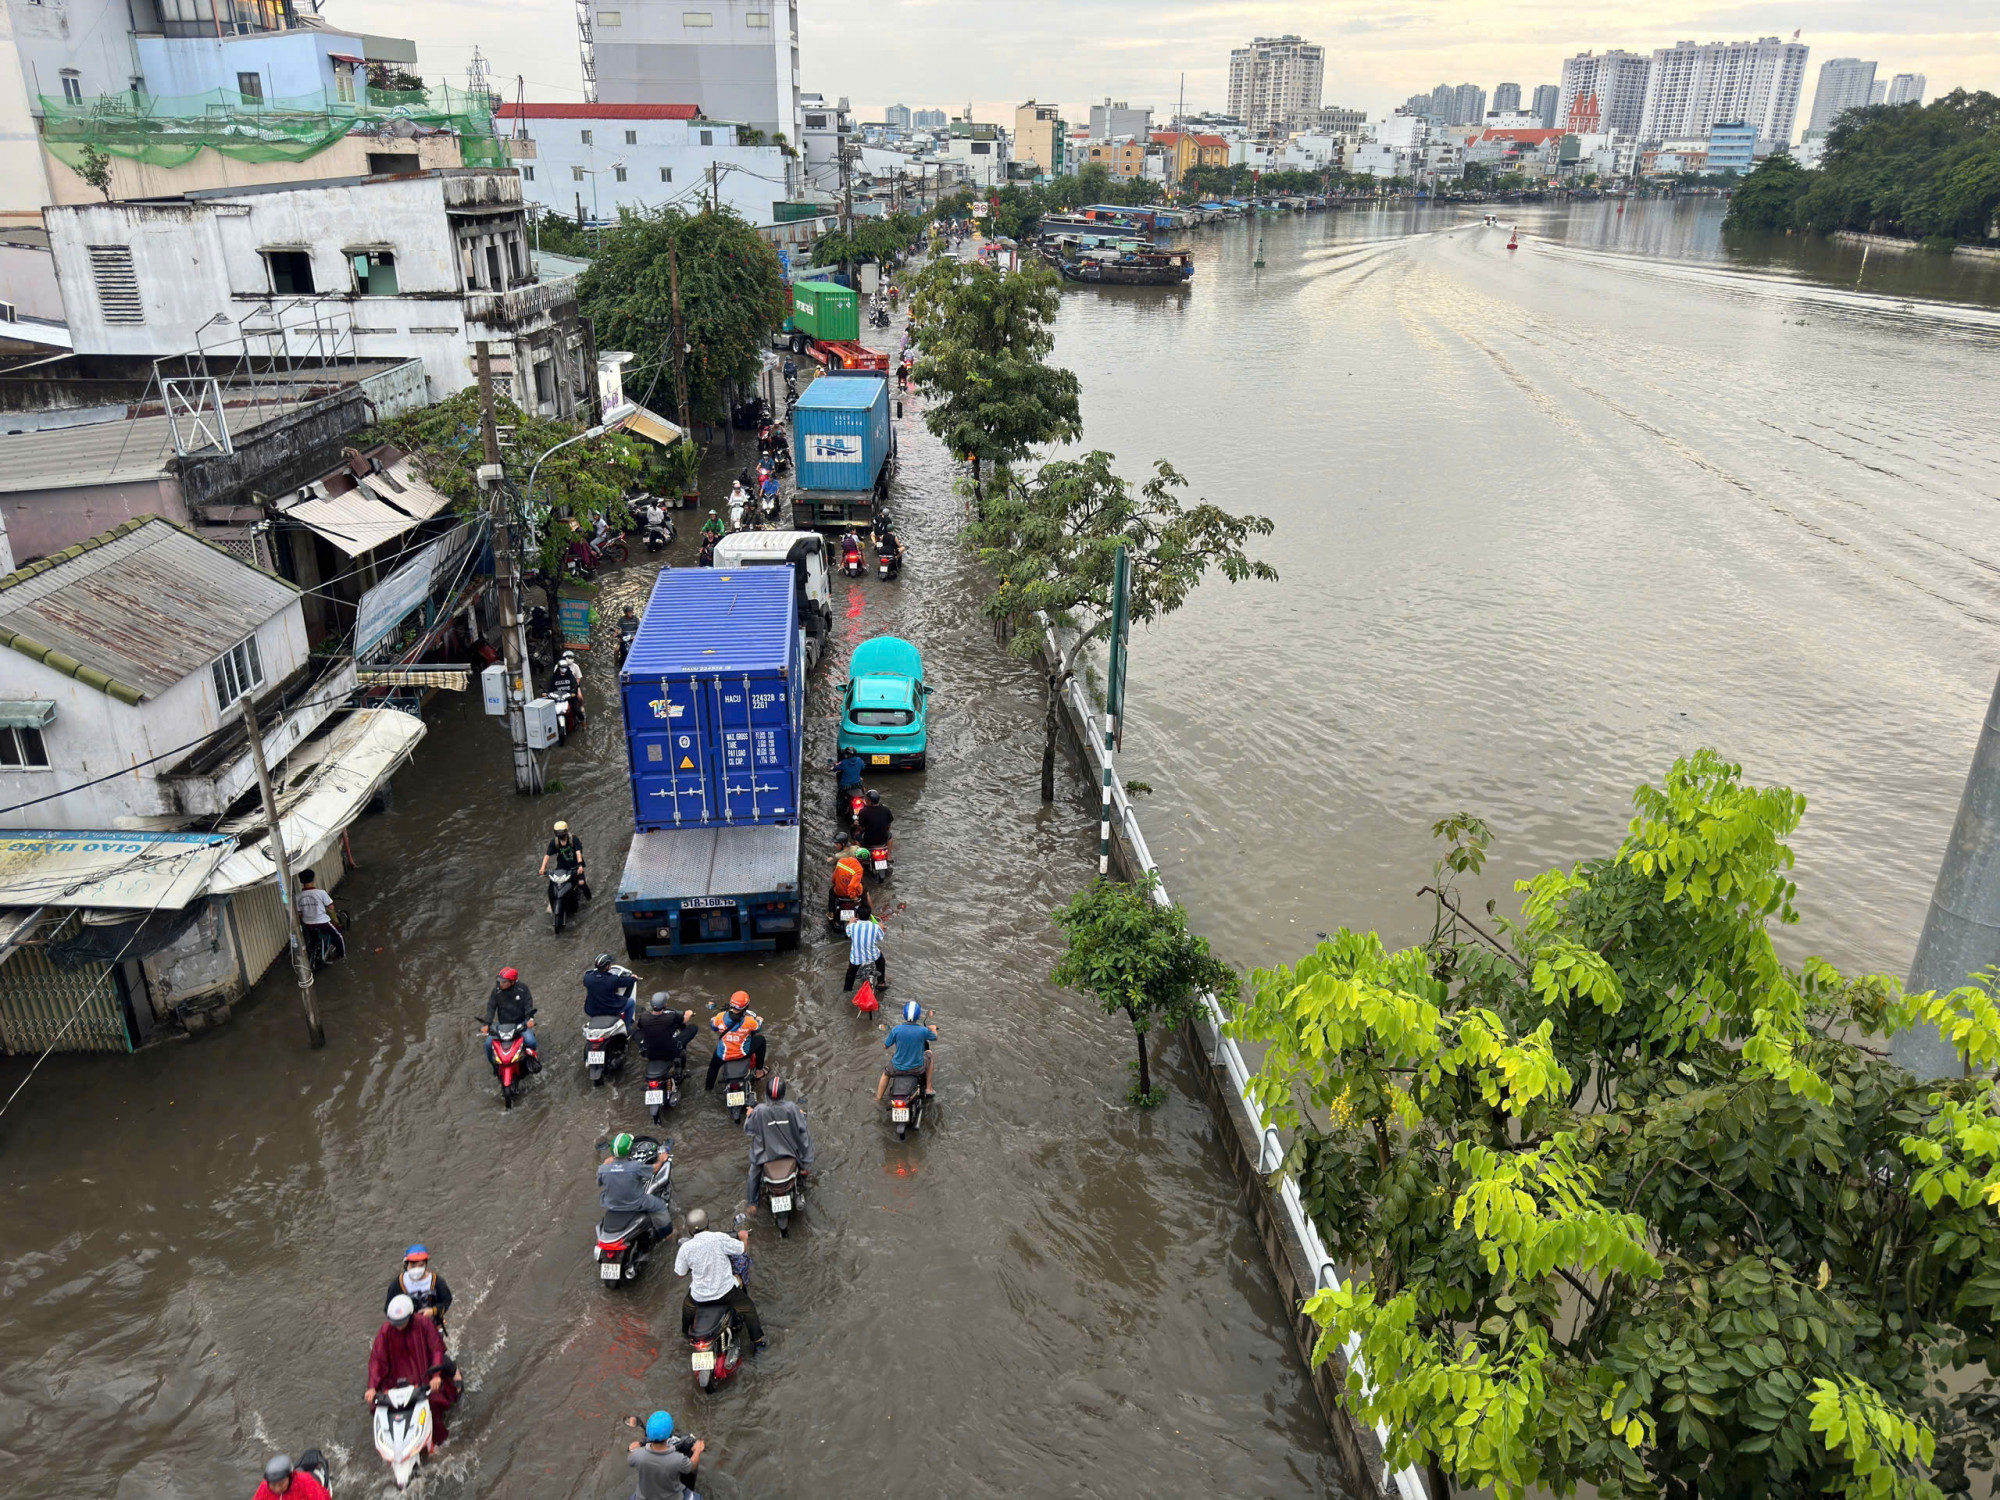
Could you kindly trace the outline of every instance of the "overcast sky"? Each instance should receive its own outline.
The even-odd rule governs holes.
[[[1254,36],[1296,32],[1329,48],[1323,102],[1365,108],[1374,116],[1441,82],[1533,85],[1559,82],[1560,59],[1584,48],[1650,49],[1680,40],[1732,40],[1800,31],[1813,52],[1798,119],[1804,126],[1820,61],[1845,55],[1878,61],[1878,77],[1910,70],[1928,75],[1929,98],[1958,86],[2000,91],[2000,0],[1805,0],[1798,4],[1713,3],[1709,0],[1378,0],[1313,5],[1238,0],[799,0],[803,87],[833,97],[846,94],[864,119],[877,119],[888,102],[961,110],[972,102],[976,119],[1011,119],[1012,106],[1031,97],[1081,108],[1106,95],[1170,115],[1184,80],[1190,110],[1224,107],[1228,50]],[[582,97],[572,0],[323,0],[329,26],[416,39],[422,74],[459,83],[475,42],[508,97],[523,74],[530,100],[557,101]]]

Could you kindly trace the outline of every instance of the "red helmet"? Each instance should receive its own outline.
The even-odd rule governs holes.
[[[517,968],[507,967],[499,971],[499,979],[505,983],[515,982],[519,977]]]

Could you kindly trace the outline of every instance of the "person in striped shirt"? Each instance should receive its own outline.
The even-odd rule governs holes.
[[[866,909],[847,929],[850,940],[850,954],[843,985],[843,992],[854,989],[858,974],[873,965],[876,989],[886,990],[886,965],[883,953],[883,928],[879,919]]]

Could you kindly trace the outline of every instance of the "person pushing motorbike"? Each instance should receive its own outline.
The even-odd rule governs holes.
[[[722,1064],[748,1057],[753,1077],[762,1074],[768,1041],[761,1030],[761,1018],[749,1008],[748,992],[738,990],[731,996],[726,1009],[711,1018],[711,1028],[716,1034],[716,1045],[708,1065],[705,1088],[712,1093]]]

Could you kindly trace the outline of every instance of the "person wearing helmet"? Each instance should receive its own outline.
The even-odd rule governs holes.
[[[724,535],[725,525],[715,508],[710,508],[707,517],[700,528],[701,536],[712,541],[718,540]]]
[[[670,1205],[650,1190],[657,1164],[633,1159],[634,1137],[622,1131],[604,1145],[606,1154],[597,1171],[601,1208],[608,1212],[645,1213],[656,1235],[663,1239],[672,1233],[672,1218]]]
[[[675,1275],[690,1277],[690,1286],[682,1310],[683,1333],[690,1338],[699,1305],[727,1302],[747,1322],[754,1348],[762,1349],[766,1337],[759,1313],[736,1272],[735,1259],[747,1250],[749,1230],[740,1228],[734,1236],[709,1229],[706,1211],[696,1207],[687,1214],[684,1228],[686,1235],[675,1260]]]
[[[932,1085],[934,1058],[931,1048],[937,1037],[936,1027],[923,1022],[923,1008],[919,1002],[911,1000],[903,1007],[903,1021],[887,1033],[883,1046],[891,1052],[889,1067],[881,1074],[875,1101],[880,1103],[892,1074],[924,1076],[925,1097],[935,1097]]]
[[[765,1098],[746,1115],[743,1129],[750,1140],[750,1160],[746,1199],[753,1213],[759,1200],[763,1166],[770,1161],[786,1158],[796,1161],[802,1174],[809,1171],[814,1162],[814,1149],[805,1114],[798,1102],[786,1098],[787,1086],[783,1078],[773,1073],[768,1082]]]
[[[706,1443],[687,1435],[676,1436],[674,1418],[662,1409],[645,1418],[627,1417],[626,1425],[642,1430],[645,1438],[628,1443],[628,1466],[635,1471],[633,1500],[679,1500],[694,1494],[691,1485]]]
[[[672,1064],[685,1053],[686,1048],[698,1033],[698,1028],[693,1024],[694,1010],[674,1011],[668,993],[660,990],[651,996],[648,1014],[640,1018],[637,1032],[641,1055],[648,1060]]]
[[[857,919],[848,926],[850,953],[843,984],[843,993],[852,990],[858,976],[872,966],[877,990],[887,989],[886,961],[883,951],[883,928],[881,920],[872,910],[863,909],[857,912]]]
[[[317,1450],[308,1450],[297,1466],[287,1454],[274,1455],[265,1465],[263,1480],[251,1500],[330,1500],[330,1493],[313,1471],[309,1459],[324,1463]]]
[[[499,971],[498,979],[490,995],[482,1023],[482,1035],[489,1036],[495,1025],[524,1027],[525,1054],[531,1072],[540,1072],[541,1066],[536,1048],[534,1028],[535,1004],[528,986],[520,978],[516,968],[506,967]]]
[[[762,1074],[767,1047],[760,1017],[750,1009],[748,992],[737,991],[731,997],[726,1009],[712,1017],[711,1028],[716,1034],[716,1044],[707,1069],[706,1090],[713,1091],[722,1063],[746,1057],[750,1059],[753,1078]]]
[[[364,1400],[372,1409],[378,1393],[400,1384],[428,1387],[433,1419],[434,1443],[442,1442],[447,1434],[441,1414],[453,1404],[457,1394],[455,1366],[446,1353],[442,1339],[433,1320],[416,1316],[414,1304],[407,1294],[392,1297],[371,1349]]]
[[[890,827],[893,821],[893,814],[881,800],[879,791],[872,788],[866,792],[864,805],[860,809],[856,819],[858,841],[868,849],[889,848],[893,859],[893,848]]]
[[[571,872],[581,894],[587,898],[591,895],[586,878],[586,865],[580,841],[571,831],[568,822],[559,820],[553,826],[552,835],[541,863],[539,872],[545,879],[552,865]]]
[[[579,660],[572,651],[564,651],[556,664],[551,678],[568,683],[570,696],[578,722],[587,721],[583,695],[583,672]]]
[[[582,975],[585,992],[584,1008],[586,1017],[622,1017],[630,1034],[636,1027],[636,974],[614,963],[610,953],[602,952],[596,956],[592,968]]]
[[[441,1337],[446,1335],[446,1317],[454,1297],[447,1283],[432,1267],[427,1247],[420,1243],[411,1245],[406,1252],[402,1271],[390,1282],[384,1305],[398,1296],[407,1296],[412,1301],[418,1316],[428,1318],[434,1323]]]

